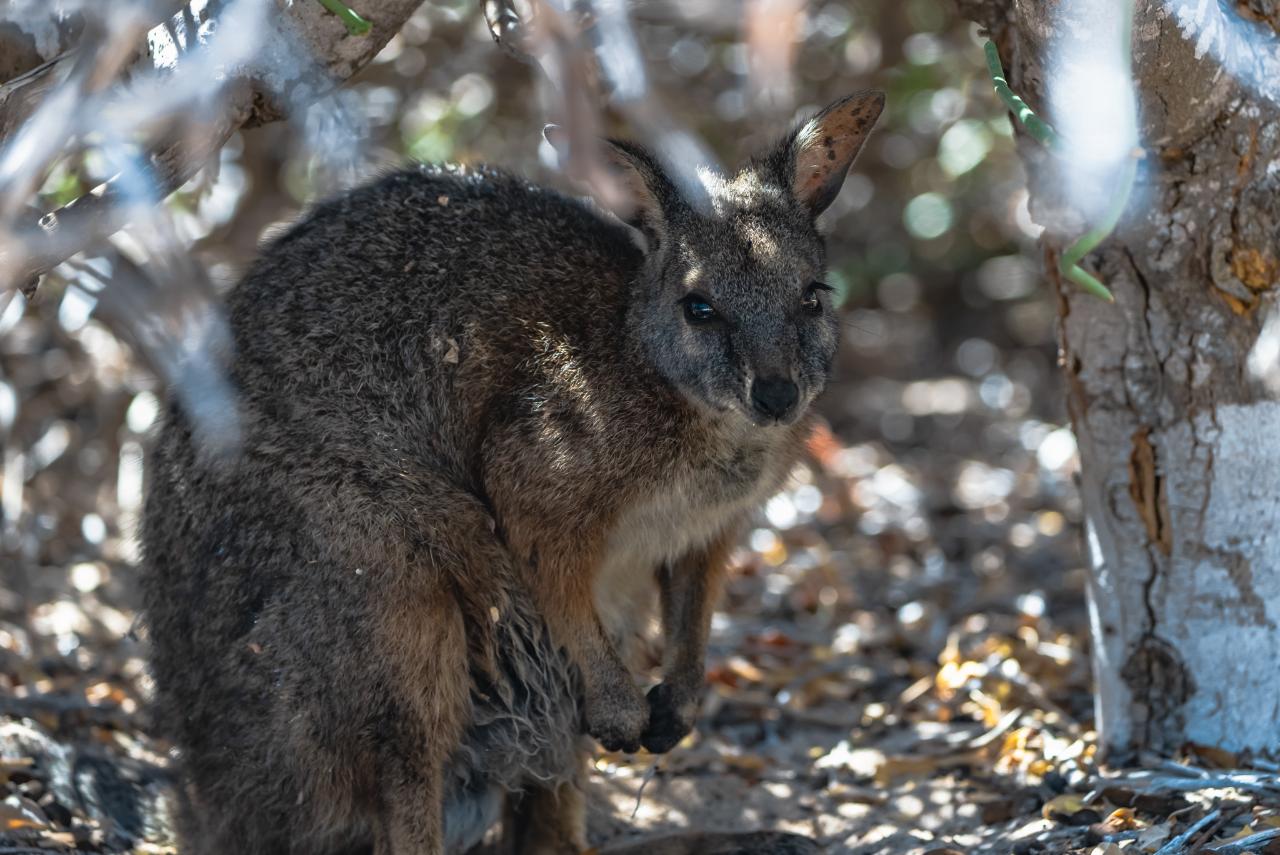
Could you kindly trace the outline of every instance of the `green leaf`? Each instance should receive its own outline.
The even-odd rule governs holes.
[[[1061,256],[1059,267],[1061,273],[1088,293],[1108,302],[1114,302],[1114,295],[1100,280],[1079,266],[1079,262],[1113,232],[1129,200],[1137,172],[1137,157],[1132,157],[1125,167],[1120,192],[1115,195],[1111,206],[1105,213],[1101,221],[1067,248]],[[1023,100],[1009,88],[995,42],[987,41],[984,47],[987,63],[996,93],[1033,138],[1052,150],[1060,147],[1061,139],[1051,125],[1039,118]]]
[[[342,20],[350,35],[361,36],[368,34],[372,28],[372,23],[363,17],[339,0],[317,0],[323,7],[337,16]]]

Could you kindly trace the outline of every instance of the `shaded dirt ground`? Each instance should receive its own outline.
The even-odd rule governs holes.
[[[1266,763],[1234,772],[1249,759],[1189,750],[1183,765],[1136,758],[1129,771],[1103,770],[1095,764],[1074,445],[1061,423],[1047,299],[1033,295],[993,297],[966,285],[948,306],[850,310],[841,376],[824,401],[827,422],[788,490],[771,501],[737,554],[729,595],[715,621],[707,703],[698,732],[666,757],[599,755],[596,765],[595,839],[675,828],[784,828],[815,836],[833,853],[1153,851],[1207,815],[1173,853],[1276,827],[1280,788]],[[0,855],[39,852],[168,852],[166,746],[148,734],[145,634],[134,622],[136,541],[146,431],[157,408],[151,380],[75,301],[49,289],[23,313],[0,318],[0,436],[4,436],[2,569],[0,577]]]

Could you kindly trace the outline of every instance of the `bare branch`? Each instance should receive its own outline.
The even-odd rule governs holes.
[[[39,277],[84,248],[94,245],[129,224],[135,212],[133,194],[121,186],[119,178],[110,181],[54,211],[20,223],[13,230],[12,242],[22,248],[8,268],[9,281],[17,283],[27,297],[34,293]],[[236,129],[244,124],[254,112],[253,89],[241,80],[214,121],[189,128],[183,138],[151,154],[149,159],[152,198],[163,199],[187,181],[217,153]]]
[[[223,81],[207,80],[207,88],[215,96],[172,105],[173,119],[180,118],[185,130],[175,134],[172,121],[165,127],[143,128],[147,191],[152,199],[162,199],[196,173],[238,128],[272,122],[332,91],[368,63],[420,5],[422,0],[367,0],[358,10],[372,25],[368,34],[352,35],[342,21],[318,3],[265,0],[264,32],[254,34],[265,48],[260,55],[246,55],[226,68]],[[110,98],[117,111],[131,99],[164,98],[166,81],[193,68],[219,74],[224,70],[200,66],[208,60],[206,38],[215,32],[237,0],[186,3],[177,15],[138,38],[125,55],[113,49],[87,63],[75,60],[76,52],[64,54],[0,87],[0,143],[18,139],[50,96],[72,85],[87,93],[101,92],[97,104],[77,105],[77,109],[104,108]],[[125,176],[121,174],[64,207],[42,216],[21,218],[9,229],[0,228],[0,285],[15,283],[29,291],[40,276],[65,259],[129,223],[129,197],[136,201],[137,187],[122,187]],[[53,133],[53,147],[46,142],[18,174],[5,173],[6,160],[0,160],[0,196],[25,204],[51,163],[64,153],[75,135],[69,125]]]
[[[494,42],[506,53],[521,62],[536,65],[536,61],[530,52],[530,47],[524,43],[524,31],[531,25],[538,8],[528,3],[519,3],[515,0],[483,0],[482,11]]]
[[[61,55],[30,70],[0,86],[0,140],[8,139],[15,134],[25,120],[33,114],[46,96],[66,81],[74,64],[75,52],[69,52]]]
[[[618,212],[630,206],[624,192],[604,164],[599,149],[600,110],[606,102],[627,118],[637,136],[657,155],[689,202],[698,208],[708,203],[697,170],[700,166],[715,167],[714,157],[696,136],[673,119],[649,87],[644,72],[643,61],[624,5],[614,0],[590,0],[570,5],[567,11],[545,0],[491,0],[483,6],[492,37],[506,51],[523,60],[531,58],[543,72],[542,81],[550,89],[566,150],[560,152],[562,169],[591,192],[604,206]]]
[[[25,74],[71,49],[78,42],[84,23],[83,16],[78,14],[61,17],[51,12],[47,12],[33,20],[8,13],[4,20],[0,20],[0,82],[6,82]]]

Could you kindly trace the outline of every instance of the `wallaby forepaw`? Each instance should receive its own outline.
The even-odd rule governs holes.
[[[596,739],[606,751],[617,752],[634,753],[638,751],[641,745],[640,737],[644,729],[643,720],[636,720],[615,715],[603,715],[594,720],[589,719],[587,725],[588,733]]]
[[[618,697],[610,695],[595,700],[588,698],[586,706],[586,730],[608,751],[637,752],[641,745],[641,734],[645,732],[649,718],[649,709],[643,696],[633,689],[630,693]]]
[[[651,688],[646,697],[649,709],[648,725],[641,737],[641,743],[650,753],[664,753],[670,751],[692,730],[698,707],[696,698],[683,698],[667,683],[661,683]]]

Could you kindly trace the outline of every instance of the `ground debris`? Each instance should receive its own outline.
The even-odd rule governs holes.
[[[1272,851],[1280,823],[1280,780],[1266,763],[1190,745],[1176,761],[1149,757],[1130,769],[1099,768],[1096,753],[1073,440],[1064,428],[1050,336],[1029,346],[1000,341],[983,376],[953,376],[934,349],[913,353],[904,341],[933,342],[908,330],[919,318],[859,308],[857,324],[883,334],[851,342],[858,370],[846,370],[824,399],[825,422],[787,488],[768,502],[735,554],[727,597],[713,624],[706,700],[697,731],[665,757],[598,755],[593,840],[694,825],[706,828],[770,827],[813,835],[832,853],[1152,853],[1175,844],[1174,852]],[[0,581],[0,852],[170,853],[168,745],[151,730],[144,627],[135,618],[142,449],[160,398],[105,332],[91,323],[70,333],[34,304],[0,350],[0,379],[20,402],[4,464],[20,468],[17,526],[6,520]],[[460,343],[441,340],[435,353],[456,362]]]

